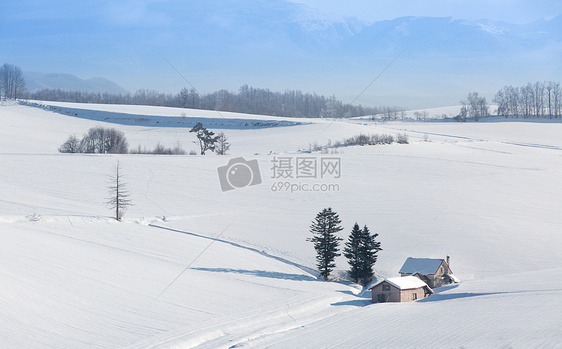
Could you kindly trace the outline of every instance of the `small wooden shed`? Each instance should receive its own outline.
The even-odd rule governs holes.
[[[406,302],[425,298],[434,293],[433,290],[423,281],[419,278],[415,276],[407,276],[405,277],[396,277],[382,280],[374,284],[370,289],[372,293],[372,303],[391,302]]]

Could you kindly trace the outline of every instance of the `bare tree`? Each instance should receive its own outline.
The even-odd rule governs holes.
[[[548,114],[549,118],[552,118],[553,117],[552,108],[552,91],[554,87],[554,82],[550,81],[547,83],[545,83],[546,91],[547,89],[548,107]]]
[[[189,106],[189,90],[185,87],[179,92],[177,97],[179,101],[178,101],[180,106],[186,108]]]
[[[506,90],[507,86],[498,91],[494,97],[493,102],[497,104],[497,115],[500,116],[507,116],[509,112],[509,107],[508,98],[506,92]]]
[[[400,119],[403,120],[405,119],[407,112],[406,114],[406,109],[402,107],[402,109],[401,107],[399,111],[400,113]]]
[[[534,107],[534,98],[533,87],[531,83],[528,83],[528,84],[520,88],[520,100],[523,114],[525,117],[529,117],[533,115]]]
[[[10,64],[5,63],[4,65],[0,67],[0,94],[7,98],[16,99],[22,95],[25,90],[25,82],[22,70],[17,66]]]
[[[456,117],[458,121],[465,122],[468,116],[468,109],[465,101],[461,101],[462,106],[460,112],[458,116]]]
[[[228,139],[224,132],[220,132],[218,135],[217,141],[216,150],[217,155],[227,155],[227,153],[230,149],[231,144],[228,141]]]
[[[540,82],[536,82],[533,86],[534,97],[535,115],[537,118],[543,115],[544,96],[545,84]]]
[[[107,203],[110,209],[115,210],[115,219],[120,221],[125,211],[128,207],[132,205],[129,198],[129,194],[123,181],[121,167],[119,161],[117,161],[113,174],[110,177],[110,183],[108,187],[109,191],[109,195]]]
[[[80,152],[89,153],[117,153],[122,154],[128,152],[128,143],[123,132],[112,128],[105,128],[97,126],[89,129],[80,142]]]
[[[59,152],[64,153],[79,153],[80,151],[80,140],[74,135],[69,136],[69,137],[65,143],[63,143],[59,149]]]
[[[560,87],[560,82],[556,82],[552,88],[552,95],[554,106],[554,115],[557,119],[560,115],[560,102],[562,99]]]
[[[480,117],[488,116],[488,109],[485,97],[479,97],[478,92],[470,92],[467,98],[468,99],[469,113],[470,117],[473,117],[475,121],[478,121]]]

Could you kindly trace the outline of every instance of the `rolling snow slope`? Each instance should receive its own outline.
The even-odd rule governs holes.
[[[189,118],[216,123],[224,118],[208,111],[186,111],[186,125],[175,127],[111,123],[23,105],[0,106],[3,127],[0,135],[0,347],[53,348],[98,347],[161,348],[298,347],[308,348],[409,347],[433,348],[530,347],[558,347],[562,341],[562,281],[558,278],[562,256],[560,201],[562,194],[561,123],[500,122],[476,124],[436,123],[400,123],[376,124],[366,121],[292,120],[269,127],[254,125],[210,129],[225,132],[232,144],[231,156],[179,156],[59,154],[57,148],[71,134],[80,134],[96,124],[123,130],[132,146],[181,143],[186,150],[196,149]],[[451,268],[462,281],[457,287],[445,288],[425,300],[402,304],[370,304],[370,293],[346,282],[324,282],[316,279],[314,251],[307,239],[309,224],[318,211],[329,205],[341,215],[344,239],[355,221],[378,233],[383,248],[375,268],[378,276],[395,276],[407,256],[439,258],[451,255]],[[272,161],[279,156],[337,157],[341,162],[341,178],[287,179],[272,178]],[[412,143],[401,145],[341,148],[336,154],[303,153],[311,143],[342,139],[360,133],[407,133]],[[238,156],[258,162],[263,183],[222,193],[216,169]],[[117,158],[121,163],[133,204],[122,222],[115,222],[105,204],[107,181]],[[66,109],[140,115],[144,117],[179,117],[182,111],[165,108],[49,103]],[[279,182],[299,184],[337,184],[339,191],[272,191]],[[275,118],[232,114],[225,118],[263,122]],[[338,269],[346,270],[345,259],[339,258]]]

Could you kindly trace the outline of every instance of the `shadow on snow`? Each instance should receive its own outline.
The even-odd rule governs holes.
[[[230,269],[232,268],[203,268],[190,268],[193,270],[205,271],[209,272],[230,273],[249,275],[253,276],[269,278],[288,280],[299,281],[317,281],[317,278],[308,275],[298,274],[291,274],[285,273],[260,270]]]
[[[293,126],[304,124],[301,122],[297,122],[285,120],[258,120],[238,118],[225,118],[220,116],[220,114],[216,117],[162,116],[133,114],[93,110],[73,108],[69,108],[31,103],[25,103],[25,105],[42,109],[73,117],[110,123],[122,125],[135,126],[168,127],[172,127],[191,128],[200,122],[207,128],[218,129],[233,129],[264,128]]]
[[[149,224],[150,227],[158,228],[164,230],[193,236],[210,240],[213,242],[218,242],[230,245],[239,248],[251,251],[262,255],[268,258],[274,259],[281,262],[298,268],[310,275],[310,279],[316,280],[318,273],[317,271],[313,269],[308,267],[288,260],[284,258],[272,255],[262,250],[246,246],[226,240],[214,238],[207,236],[185,231],[174,229],[153,224]]]

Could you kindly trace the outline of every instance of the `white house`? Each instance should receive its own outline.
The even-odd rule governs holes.
[[[407,302],[428,297],[429,295],[433,294],[433,290],[423,281],[419,278],[415,276],[407,276],[403,277],[396,277],[382,280],[374,284],[370,289],[372,293],[372,303],[389,302]]]
[[[449,265],[449,256],[445,259],[416,258],[408,257],[400,270],[401,277],[416,275],[428,285],[433,288],[436,288],[451,283],[460,281],[453,275],[453,273]]]

